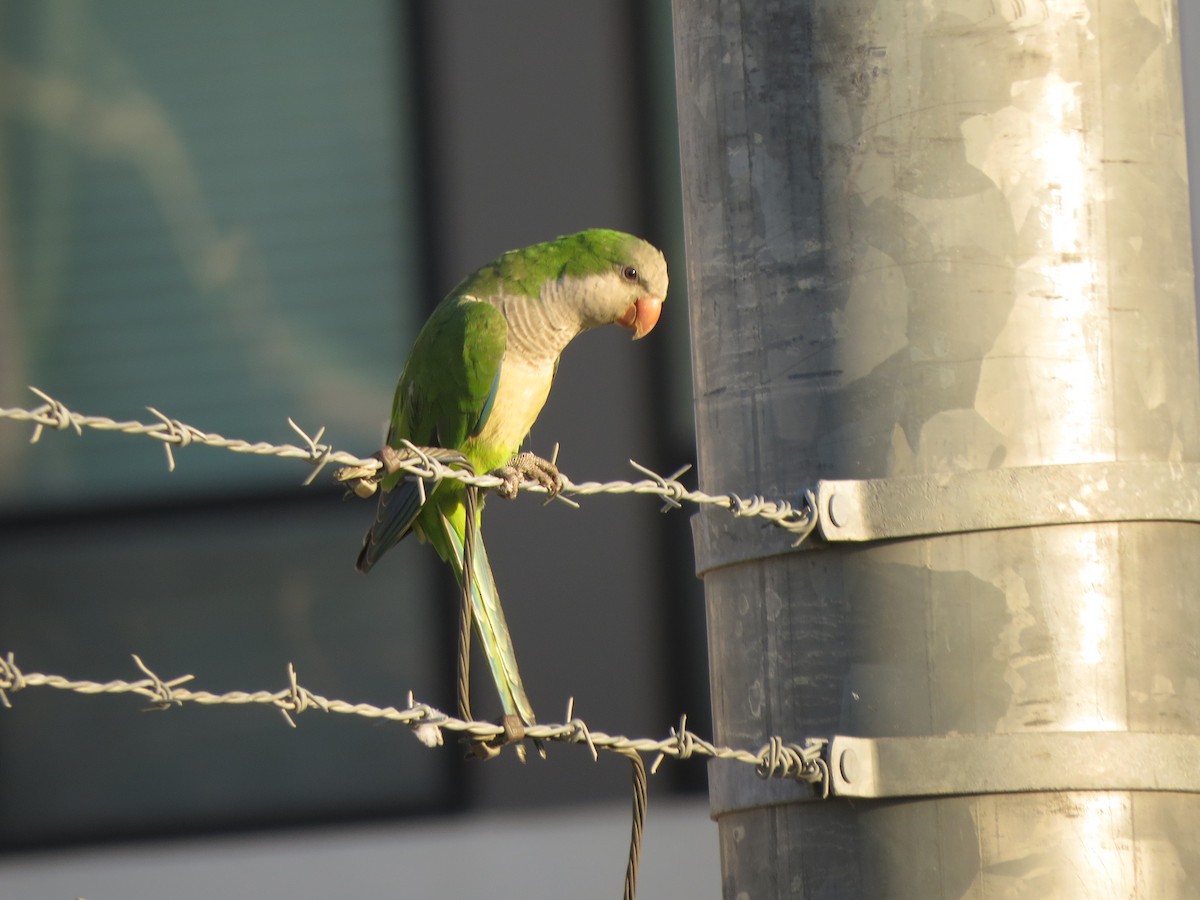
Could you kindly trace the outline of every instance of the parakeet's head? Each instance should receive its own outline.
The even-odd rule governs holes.
[[[649,243],[631,235],[606,229],[592,229],[560,240],[576,243],[579,249],[570,256],[579,262],[580,274],[586,273],[589,289],[583,296],[585,327],[609,324],[616,324],[631,330],[635,340],[643,337],[654,328],[660,316],[668,285],[667,267],[663,254]]]
[[[502,304],[510,325],[509,342],[524,345],[529,352],[550,350],[554,356],[580,331],[601,325],[618,324],[633,331],[634,340],[645,336],[656,326],[667,291],[668,277],[664,255],[650,244],[634,236],[609,229],[593,229],[507,252],[463,281],[449,297],[489,298]],[[531,304],[510,298],[531,298]]]

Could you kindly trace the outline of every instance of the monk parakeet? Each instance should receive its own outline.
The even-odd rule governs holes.
[[[398,449],[403,438],[416,445],[459,450],[480,474],[496,471],[510,479],[511,494],[519,477],[559,478],[552,465],[519,450],[547,398],[563,348],[580,332],[598,325],[617,324],[633,331],[634,340],[645,336],[657,323],[668,286],[667,268],[661,252],[643,240],[614,230],[593,229],[506,253],[467,277],[437,306],[415,340],[395,391],[387,445]],[[381,478],[377,518],[366,536],[356,566],[366,573],[388,549],[412,531],[433,546],[462,584],[466,515],[463,484],[447,479],[427,491],[423,505],[417,484],[396,470]],[[472,549],[472,619],[507,715],[516,715],[528,726],[536,721],[525,692],[481,536],[477,510]]]

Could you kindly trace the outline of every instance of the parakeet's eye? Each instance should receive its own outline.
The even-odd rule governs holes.
[[[624,267],[622,271],[622,276],[626,281],[635,282],[638,280],[638,271],[635,266],[630,265]]]

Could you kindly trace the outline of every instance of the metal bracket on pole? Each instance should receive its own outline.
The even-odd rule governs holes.
[[[1115,732],[1032,732],[1028,733],[874,738],[834,736],[826,747],[830,797],[870,799],[1054,791],[1167,791],[1200,793],[1200,735]],[[710,761],[710,809],[713,819],[730,812],[822,799],[822,787],[800,782],[764,779],[748,766],[725,760]]]
[[[885,479],[820,481],[817,490],[820,534],[827,541],[863,541],[1050,525],[1132,521],[1200,522],[1200,466],[1195,464],[1150,462],[1104,462],[967,471],[943,477],[913,476]]]
[[[1193,463],[1132,462],[1100,462],[1079,464],[974,470],[943,476],[909,476],[881,479],[819,481],[816,486],[818,533],[828,543],[861,542],[991,530],[1069,524],[1136,521],[1200,522],[1200,465]],[[732,518],[720,510],[705,510],[692,518],[697,576],[721,567],[793,552],[792,536],[766,522]],[[811,549],[825,545],[809,540],[801,548]]]

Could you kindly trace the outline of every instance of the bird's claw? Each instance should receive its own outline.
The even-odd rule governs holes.
[[[552,499],[563,489],[563,477],[555,463],[542,458],[531,452],[520,452],[506,465],[493,470],[490,474],[502,479],[503,483],[494,489],[498,495],[506,499],[516,498],[522,483],[533,483],[543,487]]]

